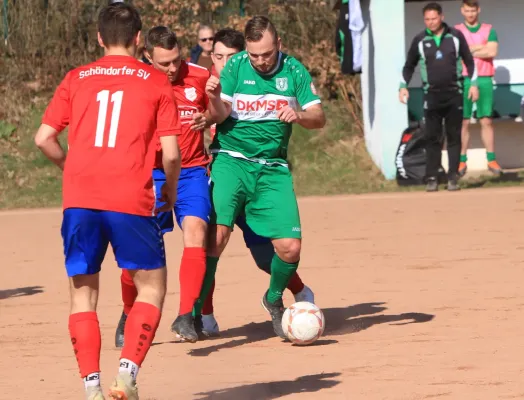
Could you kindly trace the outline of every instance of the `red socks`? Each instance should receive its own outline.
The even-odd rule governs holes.
[[[121,281],[122,299],[124,306],[123,312],[128,316],[134,303],[138,293],[136,287],[130,274],[128,270],[122,269],[121,277]]]
[[[206,253],[204,248],[185,248],[183,252],[179,275],[180,285],[180,304],[179,315],[183,315],[192,312],[195,303],[199,297],[203,282],[206,270]]]
[[[147,354],[155,336],[161,317],[161,310],[151,304],[140,302],[136,302],[128,316],[125,327],[124,338],[124,346],[121,355],[121,359],[126,359],[131,361],[140,367]]]
[[[98,318],[96,312],[82,312],[70,315],[69,320],[69,329],[71,340],[82,378],[96,372],[100,372],[100,361],[101,337]]]
[[[214,310],[213,305],[213,296],[215,288],[215,281],[214,279],[210,290],[207,297],[206,298],[203,305],[202,312],[203,315],[208,315],[213,314]]]
[[[288,283],[287,287],[294,295],[302,291],[304,287],[304,285],[301,279],[298,274],[298,273],[295,272],[290,279]]]

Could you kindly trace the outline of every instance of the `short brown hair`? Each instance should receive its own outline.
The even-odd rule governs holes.
[[[103,8],[100,13],[98,19],[98,30],[103,43],[105,47],[118,46],[123,46],[127,48],[133,45],[133,42],[142,28],[142,24],[139,12],[131,5],[121,2],[117,2],[109,5]]]
[[[151,55],[155,47],[159,47],[167,50],[171,50],[178,46],[178,42],[176,34],[172,30],[165,26],[158,26],[149,30],[145,38],[145,48]]]
[[[263,16],[255,16],[246,23],[244,35],[246,41],[251,42],[257,42],[261,40],[265,32],[268,31],[273,35],[275,41],[277,40],[278,36],[277,30],[271,21],[267,17]]]
[[[477,8],[481,7],[480,6],[480,4],[478,0],[463,0],[463,6],[467,6]]]
[[[432,2],[423,7],[423,15],[424,15],[429,11],[435,11],[440,15],[442,15],[443,11],[442,7],[439,3],[435,2]]]

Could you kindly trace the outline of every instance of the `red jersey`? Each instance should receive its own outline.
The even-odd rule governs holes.
[[[172,85],[172,89],[175,97],[179,113],[179,119],[181,126],[181,133],[178,140],[182,161],[182,168],[202,166],[207,166],[209,160],[205,149],[204,136],[204,131],[194,131],[190,129],[193,114],[198,113],[203,113],[207,110],[208,99],[205,91],[205,87],[210,74],[208,70],[200,66],[182,61],[177,79]],[[157,155],[156,168],[162,168],[161,158],[161,150]]]
[[[42,122],[61,132],[68,125],[68,151],[63,174],[63,208],[83,208],[113,211],[137,215],[151,216],[154,212],[155,200],[152,172],[155,160],[156,146],[160,136],[178,135],[180,131],[175,102],[170,83],[165,75],[129,56],[105,56],[95,62],[75,69],[69,72],[59,86],[45,112]]]

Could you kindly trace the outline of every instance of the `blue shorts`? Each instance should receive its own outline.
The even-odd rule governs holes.
[[[174,209],[177,223],[181,229],[183,219],[187,216],[197,217],[209,224],[211,209],[211,203],[209,189],[209,178],[206,168],[202,167],[181,168],[177,191],[177,199]],[[163,233],[168,232],[173,230],[174,225],[172,213],[167,212],[165,213],[159,213],[157,216],[161,229]],[[160,190],[165,181],[165,172],[161,169],[154,169],[153,175],[157,196],[157,207],[164,204],[158,200],[160,196]]]
[[[112,246],[116,261],[120,268],[135,270],[149,270],[156,269],[166,266],[166,258],[162,233],[155,217],[147,217],[116,212],[77,208],[69,208],[64,211],[61,231],[63,239],[66,271],[69,277],[86,274],[95,274],[99,272],[109,244]]]
[[[243,231],[244,240],[247,247],[250,248],[255,245],[265,244],[272,241],[271,239],[261,236],[257,235],[247,224],[244,215],[239,215],[235,222],[238,227]]]

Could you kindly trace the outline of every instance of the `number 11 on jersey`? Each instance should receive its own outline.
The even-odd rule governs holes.
[[[109,90],[103,90],[97,93],[97,101],[99,104],[99,108],[95,139],[95,147],[103,147],[104,143],[106,120],[110,94]],[[123,91],[116,91],[111,96],[111,101],[113,104],[109,132],[109,137],[107,146],[111,148],[115,147],[119,121],[123,97]]]

